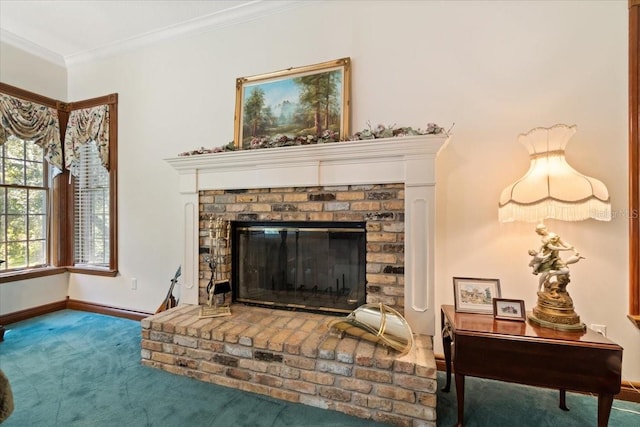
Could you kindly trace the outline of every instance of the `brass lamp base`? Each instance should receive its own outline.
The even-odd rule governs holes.
[[[539,326],[558,330],[575,331],[586,331],[586,325],[580,321],[580,316],[575,312],[571,298],[567,293],[561,296],[555,293],[543,292],[538,292],[538,301],[536,306],[528,317],[531,322]]]

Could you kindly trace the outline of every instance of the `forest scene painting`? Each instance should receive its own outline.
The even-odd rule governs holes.
[[[344,137],[348,131],[347,112],[348,81],[348,58],[339,61],[277,72],[262,76],[238,79],[236,107],[236,147],[241,148],[248,148],[256,139],[285,137],[290,139],[315,137],[328,134]]]

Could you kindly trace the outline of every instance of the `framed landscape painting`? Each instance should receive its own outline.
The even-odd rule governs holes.
[[[455,312],[464,312],[488,314],[493,314],[494,307],[493,304],[493,298],[501,298],[500,285],[499,279],[466,278],[454,277],[453,282],[454,286]]]
[[[248,77],[236,78],[236,97],[234,142],[237,148],[249,148],[256,139],[287,137],[293,139],[314,141],[316,137],[331,134],[344,140],[349,134],[350,106],[350,58],[342,58],[337,60]]]

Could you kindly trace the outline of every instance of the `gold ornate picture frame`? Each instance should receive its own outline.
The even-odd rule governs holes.
[[[289,69],[254,76],[236,78],[236,95],[234,141],[236,148],[248,148],[254,139],[284,136],[291,138],[306,138],[310,136],[316,137],[329,132],[337,134],[340,139],[346,139],[350,131],[350,88],[351,82],[349,57],[317,64]]]

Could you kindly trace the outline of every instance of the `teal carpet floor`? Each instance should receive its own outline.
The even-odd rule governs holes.
[[[0,343],[0,367],[11,382],[16,407],[12,415],[3,423],[2,427],[23,426],[168,426],[258,427],[299,426],[383,426],[381,424],[348,416],[340,413],[282,401],[211,384],[142,366],[140,362],[140,322],[91,313],[64,310],[7,326],[4,342]],[[478,379],[467,378],[465,427],[535,426],[582,427],[596,425],[596,398],[567,392],[568,413],[559,409],[556,391]],[[615,400],[609,425],[613,427],[640,427],[640,404]],[[456,417],[455,389],[448,393],[438,392],[438,426],[454,426]],[[442,388],[444,376],[439,373],[438,380]]]

